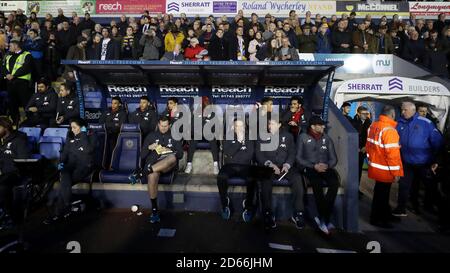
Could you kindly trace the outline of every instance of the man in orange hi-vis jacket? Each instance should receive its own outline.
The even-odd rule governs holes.
[[[366,146],[367,155],[369,164],[368,169],[368,177],[376,181],[373,197],[372,209],[370,222],[373,225],[385,228],[393,228],[390,222],[399,219],[391,215],[391,209],[389,204],[389,200],[391,184],[398,181],[403,175],[403,169],[400,152],[399,135],[396,130],[395,113],[395,108],[387,104],[383,109],[378,121],[374,122],[368,130],[368,134]]]

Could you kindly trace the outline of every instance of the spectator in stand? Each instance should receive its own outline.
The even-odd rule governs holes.
[[[237,27],[235,35],[229,40],[228,51],[228,58],[231,60],[246,60],[246,54],[247,50],[245,46],[247,44],[246,39],[243,35],[244,33],[244,28],[240,26],[238,27]]]
[[[289,23],[284,23],[283,28],[283,29],[285,36],[289,38],[290,45],[294,47],[294,48],[298,48],[298,42],[297,37],[294,30],[291,27]]]
[[[98,48],[102,45],[100,44],[102,37],[100,34],[95,34],[97,35],[94,35],[91,43],[88,43],[86,51],[86,56],[88,60],[93,60],[97,59],[97,54]]]
[[[65,16],[63,11],[60,7],[58,10],[58,15],[55,19],[54,17],[54,24],[57,25],[61,23],[67,22],[68,23],[69,23],[69,19]]]
[[[218,29],[215,34],[213,38],[212,38],[208,49],[210,60],[219,60],[223,61],[228,60],[228,51],[227,46],[228,46],[224,38],[223,39],[224,33],[223,29]]]
[[[107,27],[102,29],[102,34],[103,38],[100,42],[100,46],[97,48],[96,57],[97,60],[119,60],[120,58],[120,45],[114,40],[110,38],[110,31]]]
[[[211,40],[214,36],[214,31],[213,26],[212,24],[208,24],[206,25],[205,26],[205,31],[200,35],[199,40],[200,44],[206,49],[208,49]]]
[[[60,51],[58,50],[59,44],[54,33],[50,33],[49,36],[48,40],[46,41],[46,45],[44,55],[44,65],[46,78],[50,80],[50,81],[54,81],[57,79],[58,75],[58,71],[60,64],[61,54],[60,56]]]
[[[44,42],[38,34],[37,30],[32,29],[28,31],[28,38],[25,43],[24,46],[24,50],[30,52],[33,58],[33,79],[38,80],[36,79],[40,79],[43,75],[43,69],[42,67],[43,63],[44,45],[45,47]]]
[[[121,53],[122,59],[127,60],[134,60],[138,59],[139,53],[139,43],[133,32],[133,28],[129,25],[126,29],[126,33],[122,40],[121,49]]]
[[[356,19],[356,14],[355,12],[351,12],[348,18],[348,31],[352,32],[358,28],[358,25]]]
[[[316,52],[317,40],[317,36],[311,35],[310,30],[310,28],[307,24],[303,29],[303,34],[299,36],[298,40],[299,48],[299,52],[302,53],[314,53]]]
[[[295,61],[299,60],[299,56],[297,51],[296,48],[295,48],[290,45],[289,39],[288,37],[284,37],[282,40],[282,47],[278,50],[277,59],[281,61]]]
[[[273,39],[268,41],[257,51],[256,58],[260,61],[274,61],[278,60],[278,49],[277,43],[275,39]]]
[[[164,45],[165,43],[165,51],[168,52],[173,52],[175,45],[175,44],[179,44],[181,46],[184,39],[184,37],[183,33],[180,32],[176,26],[172,25],[170,28],[170,30],[165,36]]]
[[[415,26],[415,30],[419,33],[419,37],[422,39],[424,39],[424,36],[427,31],[426,26],[425,28],[425,23],[423,19],[419,19],[418,18],[417,23]]]
[[[275,23],[270,23],[268,29],[263,33],[263,37],[264,41],[267,41],[273,38],[275,34],[276,27]]]
[[[351,53],[352,43],[352,36],[350,32],[346,30],[345,26],[348,21],[346,20],[340,20],[337,25],[338,25],[336,30],[332,32],[332,39],[333,53]]]
[[[162,43],[160,39],[156,36],[156,32],[152,29],[148,29],[143,35],[140,40],[139,44],[143,49],[143,54],[142,59],[145,60],[159,60],[159,49],[162,45]]]
[[[73,45],[76,44],[76,34],[74,30],[70,28],[69,21],[65,21],[61,24],[63,24],[63,28],[62,30],[57,32],[57,39],[59,47],[58,47],[60,55],[61,56],[66,56],[69,48]]]
[[[182,61],[184,60],[184,56],[183,55],[180,51],[181,51],[181,46],[178,44],[176,44],[173,52],[165,52],[162,58],[160,59],[163,61]]]
[[[257,57],[256,59],[256,54],[257,52],[262,46],[264,42],[262,37],[262,33],[261,32],[257,32],[255,35],[255,37],[249,44],[248,51],[250,55],[249,56],[249,60],[252,61],[258,61]]]
[[[414,13],[410,13],[410,17],[409,18],[406,22],[407,25],[413,26],[415,27],[417,23],[416,18],[416,14]]]
[[[425,53],[425,48],[424,41],[419,39],[419,35],[417,31],[413,30],[415,31],[412,31],[410,39],[406,41],[403,50],[402,54],[402,58],[411,62],[418,63],[422,63]]]
[[[192,38],[190,41],[190,46],[185,49],[185,51],[184,55],[187,60],[194,61],[200,61],[204,59],[207,54],[207,52],[199,43],[198,39],[196,38]]]
[[[317,34],[317,43],[316,52],[319,53],[331,53],[332,51],[332,45],[330,36],[330,32],[328,28],[328,25],[324,23],[325,24],[322,24],[319,30],[321,31]]]
[[[443,37],[444,36],[443,31],[446,26],[448,26],[448,24],[446,21],[446,14],[444,13],[442,13],[438,15],[438,20],[434,22],[433,28],[438,34],[439,38]]]
[[[367,25],[363,22],[359,24],[358,25],[358,30],[354,31],[352,35],[353,53],[360,53],[358,54],[365,53],[369,53],[369,47],[372,41],[372,35],[371,35],[367,32],[366,31]]]
[[[387,32],[387,26],[382,26],[378,29],[378,33],[376,33],[373,37],[370,51],[374,54],[393,54],[394,50],[394,46],[391,37]]]
[[[430,69],[433,73],[437,75],[441,75],[448,78],[447,63],[448,65],[447,58],[447,54],[449,51],[449,46],[448,42],[444,39],[440,38],[436,30],[431,30],[429,37],[425,41],[425,48],[424,65]]]
[[[429,34],[431,31],[432,30],[434,29],[434,22],[431,20],[427,20],[426,23],[426,31],[424,35],[424,39],[428,38]]]
[[[117,26],[113,26],[112,28],[111,26],[111,37],[114,41],[120,45],[122,44],[122,40],[123,38],[120,34],[118,30]]]
[[[398,30],[396,29],[392,29],[394,30],[390,30],[390,34],[393,45],[393,54],[397,56],[400,56],[401,54],[401,40],[398,36],[397,34]]]
[[[302,19],[301,23],[301,27],[303,28],[308,25],[310,27],[311,27],[315,24],[314,23],[311,17],[311,12],[309,11],[307,11],[305,15],[305,19]]]
[[[87,44],[87,40],[86,39],[82,37],[78,37],[77,42],[78,43],[70,48],[66,57],[67,60],[85,60],[87,59],[86,48]],[[73,69],[69,66],[65,66],[65,70],[64,74],[66,79],[74,79],[73,73]]]
[[[117,26],[119,30],[120,35],[125,36],[127,35],[127,29],[129,25],[128,22],[127,18],[125,14],[122,14],[120,18],[120,20],[118,24],[117,22]]]

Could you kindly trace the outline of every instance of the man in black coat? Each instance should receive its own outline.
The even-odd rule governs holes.
[[[81,21],[80,26],[80,28],[83,32],[83,30],[88,29],[92,31],[93,31],[95,27],[95,23],[91,18],[89,13],[85,13],[85,18]]]
[[[102,29],[102,34],[103,38],[100,42],[100,44],[96,51],[96,58],[99,60],[119,60],[120,58],[120,46],[115,40],[110,38],[110,31],[107,27]]]
[[[222,29],[218,29],[215,34],[213,38],[211,40],[208,49],[208,54],[210,58],[210,60],[217,61],[224,61],[228,60],[228,55],[227,44],[224,39],[223,37],[224,33]]]
[[[264,216],[264,224],[266,228],[276,228],[275,218],[272,214],[272,196],[273,180],[283,177],[290,182],[293,196],[294,209],[294,213],[291,219],[299,230],[304,227],[304,208],[303,197],[304,193],[303,186],[299,172],[294,166],[296,154],[296,147],[293,136],[290,132],[284,130],[280,130],[281,124],[277,119],[269,119],[269,138],[258,141],[256,147],[256,157],[258,164],[271,169],[271,174],[261,176],[262,207]],[[271,147],[275,145],[276,143],[276,147]]]
[[[13,197],[13,188],[20,184],[19,170],[17,168],[14,162],[15,159],[25,159],[30,158],[30,154],[27,143],[27,136],[23,133],[13,130],[13,124],[7,117],[0,117],[0,230],[11,224],[11,220],[8,216],[12,216],[12,220],[17,220],[20,216],[20,211]]]
[[[245,121],[235,118],[231,129],[234,135],[232,139],[224,140],[223,144],[224,164],[220,170],[217,178],[217,182],[222,209],[221,215],[224,220],[229,220],[231,216],[230,203],[230,199],[228,195],[228,178],[237,177],[245,179],[247,188],[246,197],[243,203],[243,211],[242,216],[245,222],[251,221],[253,212],[253,207],[254,195],[256,184],[251,171],[251,163],[254,156],[255,145],[255,141],[250,140],[245,128]]]
[[[57,40],[58,47],[60,54],[60,56],[67,56],[68,51],[71,46],[76,44],[77,40],[76,30],[70,27],[69,22],[65,21],[63,23],[63,29],[57,32],[56,36]]]
[[[150,105],[150,99],[146,96],[142,96],[140,99],[139,109],[138,107],[134,112],[130,112],[128,116],[128,122],[138,124],[140,125],[141,133],[144,139],[151,132],[155,131],[157,123],[157,115],[154,109]]]
[[[359,106],[357,109],[357,114],[354,116],[352,124],[358,133],[359,137],[359,163],[358,167],[359,173],[359,181],[361,181],[362,169],[364,161],[367,155],[366,154],[365,145],[366,145],[368,129],[371,125],[371,121],[369,117],[370,114],[367,108],[363,106]],[[360,191],[360,195],[361,197],[361,193]]]
[[[245,60],[246,51],[247,49],[245,45],[248,44],[245,37],[243,36],[244,32],[244,28],[239,26],[236,29],[235,35],[231,36],[228,42],[229,47],[228,48],[228,59],[231,60]]]
[[[333,53],[351,53],[352,43],[352,36],[350,32],[349,32],[345,29],[346,21],[344,20],[340,20],[338,24],[338,28],[332,32],[331,40],[333,48]]]
[[[56,127],[56,114],[58,99],[57,93],[55,91],[49,84],[47,80],[42,79],[37,82],[37,88],[38,92],[33,95],[30,100],[25,109],[27,116],[27,120],[22,123],[22,126],[31,127],[38,126],[44,130],[49,127]]]

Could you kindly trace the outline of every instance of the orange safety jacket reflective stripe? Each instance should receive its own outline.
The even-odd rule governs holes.
[[[369,127],[366,148],[368,163],[368,177],[377,181],[390,183],[394,182],[396,176],[403,176],[403,169],[400,152],[399,135],[395,128],[397,124],[395,121],[384,115],[380,115],[379,120],[375,122]]]

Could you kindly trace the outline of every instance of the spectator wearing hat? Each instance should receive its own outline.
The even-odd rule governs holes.
[[[337,157],[332,139],[324,132],[325,128],[325,123],[319,116],[312,116],[309,122],[309,127],[306,132],[302,132],[297,141],[297,151],[296,160],[300,170],[308,180],[313,190],[314,196],[318,211],[318,217],[315,217],[315,221],[321,231],[327,234],[333,227],[330,220],[339,186],[338,176],[334,168],[337,163]],[[329,190],[324,195],[323,186],[323,182],[325,182]]]
[[[263,27],[264,25],[264,31],[268,30],[271,22],[271,17],[273,16],[269,14],[271,13],[269,13],[265,15],[265,19],[264,23]],[[262,31],[263,31],[263,30],[259,30]]]
[[[372,39],[372,35],[367,32],[367,25],[363,22],[361,22],[358,26],[357,30],[354,31],[352,35],[353,53],[358,53],[360,54],[365,53],[369,53],[369,46],[371,45]]]
[[[303,34],[298,37],[299,52],[302,53],[314,53],[316,52],[317,40],[317,36],[311,34],[311,28],[308,24],[303,27]]]
[[[198,61],[203,60],[203,58],[207,55],[207,51],[200,45],[198,39],[194,37],[195,38],[191,38],[189,47],[186,48],[185,51],[184,55],[186,59],[193,61]]]
[[[331,53],[332,51],[332,45],[330,36],[330,32],[326,23],[325,23],[321,25],[319,29],[319,33],[317,35],[317,45],[316,52],[319,53]]]
[[[373,37],[371,47],[370,49],[371,53],[376,54],[393,54],[394,50],[394,46],[391,37],[387,32],[388,29],[386,25],[384,25],[379,27],[378,31]]]

